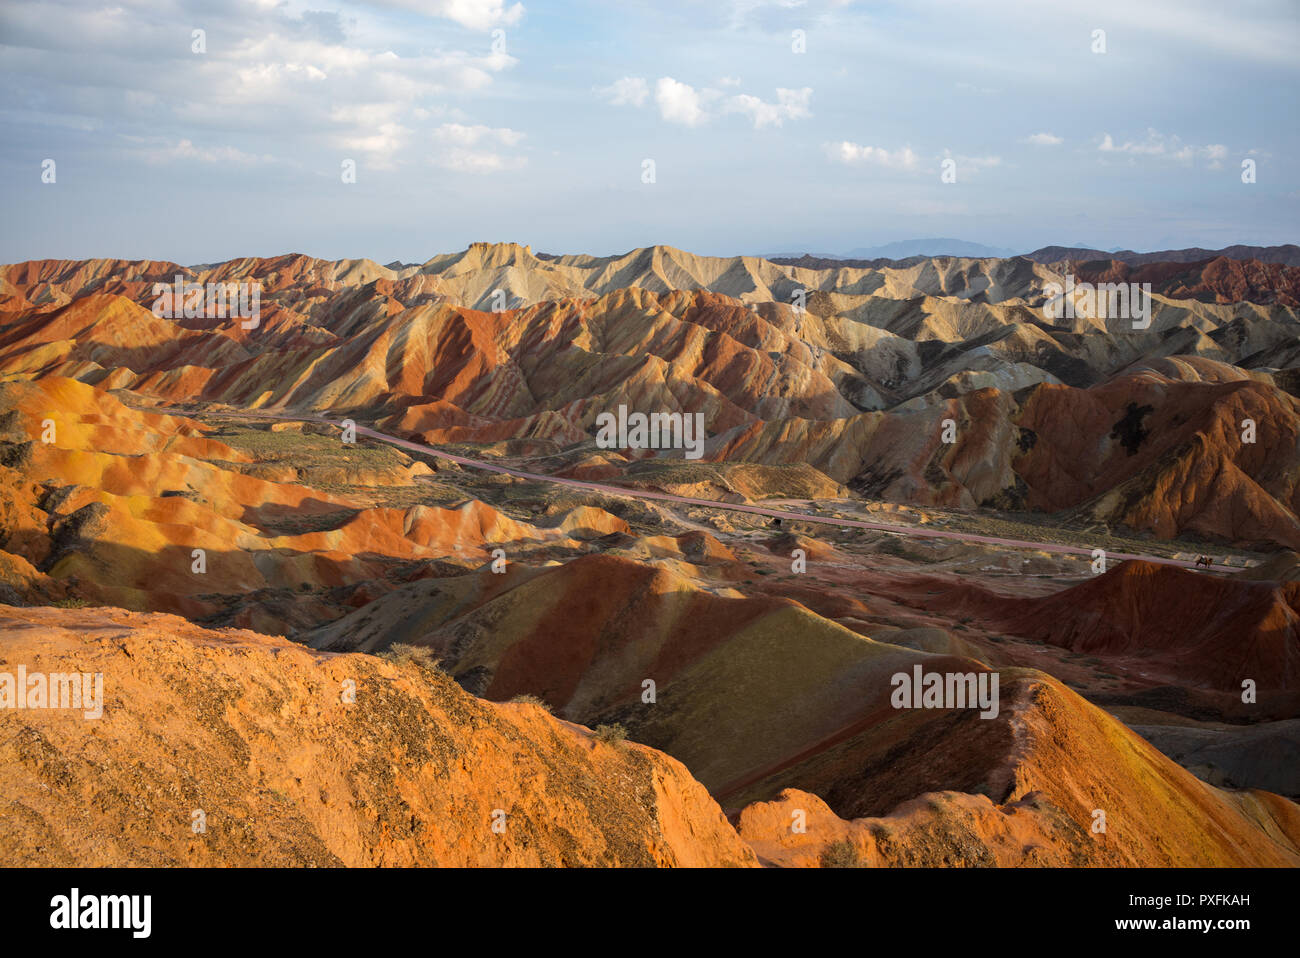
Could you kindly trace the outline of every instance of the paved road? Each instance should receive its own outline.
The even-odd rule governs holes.
[[[545,475],[452,454],[427,445],[391,436],[357,424],[355,433],[424,455],[431,455],[467,467],[529,480],[555,484],[611,495],[663,501],[726,511],[747,513],[787,521],[806,522],[845,528],[858,528],[920,538],[945,539],[1012,549],[1019,549],[1092,558],[1092,549],[1049,542],[1037,542],[937,529],[825,516],[752,505],[729,503],[624,487],[610,484]],[[315,422],[341,427],[341,422],[323,417],[298,413],[246,412],[216,412],[190,413],[177,409],[158,407],[152,411],[184,416],[219,416],[229,418],[260,418],[284,421]],[[1116,552],[1107,552],[1107,561],[1138,560],[1190,569],[1196,569],[1194,561]],[[1232,567],[1217,564],[1212,568],[1224,571],[1237,571]]]

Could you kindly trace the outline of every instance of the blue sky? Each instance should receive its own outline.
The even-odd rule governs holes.
[[[659,242],[706,254],[844,251],[904,239],[944,235],[1022,251],[1054,243],[1145,249],[1296,242],[1299,204],[1300,5],[1290,0],[1093,0],[1085,5],[1026,0],[867,2],[777,0],[511,3],[507,0],[383,0],[377,3],[138,0],[7,3],[0,10],[0,199],[5,210],[0,260],[114,256],[199,262],[290,252],[417,262],[478,240],[521,242],[541,251],[609,254]],[[343,161],[355,161],[356,183],[342,182]],[[1256,183],[1241,182],[1245,159],[1256,164]],[[55,183],[41,182],[46,159],[55,160]],[[195,29],[205,30],[205,53],[193,52]],[[956,182],[943,182],[944,159],[953,160]],[[654,183],[642,182],[645,160],[654,160]]]

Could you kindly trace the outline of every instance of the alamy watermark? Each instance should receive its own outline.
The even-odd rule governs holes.
[[[82,710],[84,719],[93,720],[101,718],[103,713],[103,673],[58,673],[28,672],[24,665],[18,665],[17,675],[0,671],[0,709],[67,709]]]
[[[999,715],[999,672],[963,673],[924,672],[921,664],[915,664],[912,673],[899,672],[890,677],[894,690],[891,696],[891,705],[896,709],[962,709],[979,707],[981,719],[993,719]]]
[[[58,930],[99,929],[113,929],[130,930],[135,939],[149,938],[151,934],[151,914],[152,896],[147,894],[117,895],[104,895],[82,894],[79,888],[73,887],[68,895],[58,895],[51,898],[50,928]]]
[[[153,287],[154,302],[152,308],[153,315],[159,318],[241,318],[243,329],[256,329],[260,324],[261,282],[244,281],[228,283],[210,282],[206,284],[187,282],[183,276],[177,274],[173,284],[155,283]]]
[[[1066,274],[1064,285],[1053,283],[1044,284],[1044,292],[1048,297],[1042,308],[1045,317],[1054,322],[1064,317],[1132,319],[1132,329],[1145,330],[1151,325],[1151,283],[1076,283],[1073,274]]]
[[[628,412],[626,405],[619,405],[617,415],[607,411],[597,416],[597,446],[602,449],[683,449],[685,458],[692,460],[700,459],[704,451],[705,430],[703,413],[654,413]]]

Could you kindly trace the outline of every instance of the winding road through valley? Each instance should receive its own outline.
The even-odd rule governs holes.
[[[629,488],[612,484],[545,475],[452,454],[424,444],[403,439],[357,424],[355,433],[405,450],[450,461],[462,466],[533,481],[561,485],[610,495],[669,502],[725,511],[745,513],[788,521],[813,523],[844,528],[855,528],[920,538],[944,539],[1003,548],[1092,557],[1092,549],[1056,543],[1022,540],[962,532],[818,515],[767,507],[680,496],[662,492]],[[342,421],[311,414],[256,411],[189,411],[168,407],[153,407],[150,411],[179,416],[244,419],[249,418],[324,424],[342,428]],[[1138,560],[1196,570],[1195,561],[1108,551],[1106,561]],[[1238,571],[1234,568],[1217,563],[1211,568],[1227,572]]]

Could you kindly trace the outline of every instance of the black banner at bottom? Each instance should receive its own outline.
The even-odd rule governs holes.
[[[7,946],[40,939],[77,945],[111,941],[128,946],[149,943],[344,945],[351,940],[364,943],[439,924],[469,932],[485,944],[534,943],[568,932],[594,944],[602,934],[647,935],[646,943],[719,941],[732,945],[752,938],[769,948],[787,939],[806,945],[848,932],[868,937],[905,931],[927,946],[977,947],[1006,934],[1045,934],[1057,941],[1183,942],[1194,936],[1225,947],[1252,937],[1295,934],[1295,870],[890,870],[844,869],[803,871],[627,870],[469,870],[9,869],[0,871],[0,917]]]

